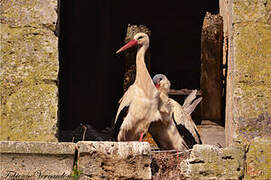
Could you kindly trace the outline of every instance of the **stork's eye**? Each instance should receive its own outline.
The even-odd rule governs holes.
[[[143,37],[144,36],[140,36],[139,38],[138,36],[138,40],[142,39]]]

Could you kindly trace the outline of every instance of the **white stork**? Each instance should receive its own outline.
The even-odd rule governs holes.
[[[192,91],[192,92],[186,99],[182,107],[179,103],[168,97],[168,93],[170,88],[170,83],[166,76],[162,74],[154,75],[153,81],[160,93],[160,104],[159,109],[161,113],[162,117],[162,121],[153,122],[150,127],[150,132],[160,148],[166,149],[170,149],[183,150],[192,148],[194,144],[200,144],[202,143],[196,126],[191,117],[191,113],[193,112],[195,108],[202,99],[203,98],[197,98],[192,104],[192,101],[196,98],[196,94],[197,90]]]
[[[147,34],[143,33],[137,33],[134,37],[134,39],[129,42],[117,51],[116,54],[127,49],[134,46],[138,47],[137,51],[136,60],[136,76],[135,81],[128,89],[120,100],[119,103],[120,103],[115,120],[114,125],[114,130],[117,141],[132,141],[137,140],[142,141],[143,136],[148,130],[150,123],[161,119],[160,113],[158,109],[159,93],[154,84],[150,76],[146,67],[144,57],[145,53],[149,46],[149,38]]]

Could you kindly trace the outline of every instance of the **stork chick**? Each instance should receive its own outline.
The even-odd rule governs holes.
[[[156,87],[159,91],[160,93],[159,110],[161,114],[162,118],[160,121],[158,121],[151,123],[149,130],[150,133],[157,144],[159,148],[168,150],[171,149],[175,149],[179,151],[182,151],[188,149],[188,148],[184,140],[181,135],[178,131],[177,127],[174,122],[172,116],[172,108],[170,103],[170,99],[168,98],[168,94],[170,87],[170,82],[165,78],[158,81],[160,82],[155,84],[158,80],[155,75],[154,82]]]
[[[155,85],[160,93],[160,102],[159,109],[162,115],[162,121],[155,122],[151,124],[150,131],[153,137],[157,143],[161,148],[166,149],[172,149],[183,150],[192,148],[194,144],[201,144],[201,140],[196,126],[193,121],[190,115],[201,100],[202,98],[197,99],[192,103],[196,96],[195,95],[197,91],[195,90],[187,97],[185,101],[186,109],[183,108],[179,103],[168,97],[168,93],[170,89],[170,82],[165,75],[159,74],[154,76],[153,80]]]
[[[149,46],[149,38],[147,34],[143,33],[137,33],[131,41],[117,51],[116,53],[123,51],[131,47],[136,46],[138,47],[137,51],[136,60],[136,76],[135,81],[128,89],[120,100],[119,103],[120,103],[115,120],[114,125],[114,130],[117,141],[132,141],[140,139],[141,142],[143,136],[148,130],[150,123],[161,119],[160,113],[158,109],[159,93],[154,84],[152,80],[146,67],[144,57],[145,53]]]

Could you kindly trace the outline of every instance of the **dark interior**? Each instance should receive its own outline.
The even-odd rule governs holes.
[[[167,75],[172,85],[172,89],[180,89],[184,88],[193,89],[200,89],[200,42],[201,28],[206,10],[217,14],[219,10],[218,0],[200,1],[192,0],[188,1],[172,0],[173,1],[151,0],[146,1],[140,0],[135,1],[105,0],[74,0],[72,1],[60,1],[60,39],[59,44],[60,56],[59,60],[60,66],[59,80],[60,108],[60,129],[65,130],[71,130],[77,127],[81,123],[85,123],[90,124],[98,129],[102,129],[107,126],[111,125],[112,120],[115,116],[118,105],[118,101],[123,94],[123,90],[124,60],[122,55],[115,55],[115,51],[122,46],[125,37],[127,24],[142,24],[151,29],[151,76],[160,73]]]

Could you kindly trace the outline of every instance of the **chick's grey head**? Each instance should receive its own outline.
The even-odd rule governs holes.
[[[167,93],[169,92],[171,84],[170,83],[170,82],[165,75],[161,74],[157,74],[153,77],[153,81],[156,87],[160,92],[161,90],[166,92]]]

